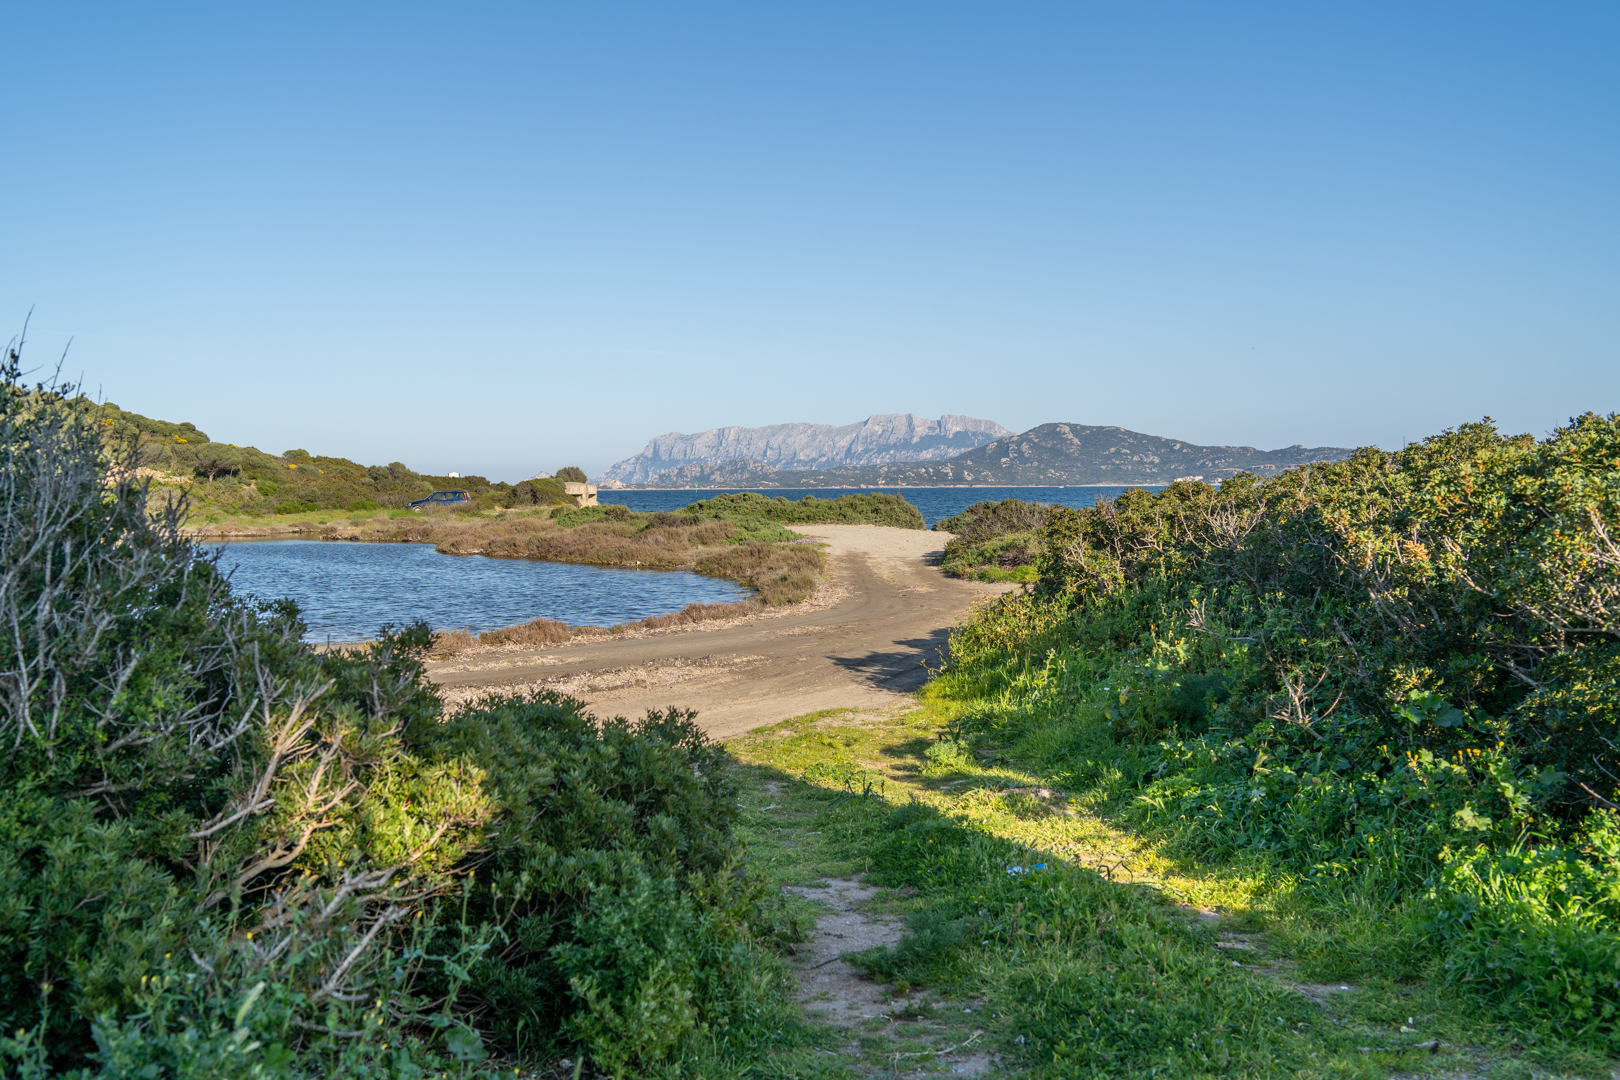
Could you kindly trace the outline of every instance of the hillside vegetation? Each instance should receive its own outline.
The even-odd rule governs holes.
[[[955,717],[939,762],[992,752],[1187,857],[1247,868],[1306,979],[1321,982],[1380,980],[1440,987],[1521,1045],[1620,1052],[1620,552],[1620,417],[1586,414],[1544,440],[1501,436],[1487,421],[1447,432],[1393,454],[1374,450],[1267,479],[1240,475],[1219,487],[1189,482],[1080,510],[1057,509],[1040,531],[1035,592],[1007,597],[953,635],[950,667],[927,692]],[[1031,1022],[1029,1060],[1080,1065],[1098,1058],[1059,1023]]]
[[[96,418],[52,392],[21,387],[15,351],[0,381],[0,484],[4,485],[0,731],[8,747],[0,771],[0,1071],[21,1077],[131,1078],[508,1076],[585,1058],[593,1075],[803,1075],[817,1071],[767,946],[795,934],[779,903],[742,869],[733,829],[738,799],[728,761],[678,709],[634,721],[593,717],[567,697],[504,698],[448,713],[422,675],[426,628],[387,631],[363,650],[317,652],[302,643],[295,609],[244,602],[181,530],[181,506],[149,507],[132,453],[111,460]]]
[[[301,448],[270,455],[253,447],[217,442],[191,424],[156,420],[120,409],[117,405],[80,398],[73,403],[111,442],[131,453],[134,466],[156,481],[159,500],[167,500],[183,489],[194,515],[268,516],[327,510],[363,510],[399,507],[441,488],[461,488],[473,493],[480,508],[522,506],[574,506],[556,478],[526,480],[514,485],[477,476],[450,477],[419,474],[400,462],[366,467],[344,458],[313,455]]]

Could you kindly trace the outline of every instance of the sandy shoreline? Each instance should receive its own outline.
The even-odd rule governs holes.
[[[906,702],[940,660],[951,628],[965,617],[974,602],[1017,588],[947,579],[934,564],[949,534],[866,525],[802,526],[793,529],[828,545],[830,579],[826,591],[796,609],[731,621],[730,625],[705,624],[625,636],[583,638],[564,646],[492,650],[429,663],[429,675],[452,705],[490,694],[551,689],[581,698],[599,713],[634,716],[656,707],[696,708],[700,727],[719,739],[789,717],[828,708],[885,708]]]

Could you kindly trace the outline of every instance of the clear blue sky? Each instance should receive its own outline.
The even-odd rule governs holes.
[[[0,12],[6,67],[0,114],[7,164],[0,176],[0,315],[15,329],[33,307],[32,360],[50,362],[71,336],[68,369],[124,408],[196,424],[219,439],[513,479],[576,461],[593,473],[663,432],[801,420],[847,424],[874,412],[969,413],[1021,430],[1052,420],[1114,425],[1206,443],[1391,446],[1488,413],[1510,430],[1543,433],[1575,412],[1620,410],[1620,4],[1605,3],[889,4],[8,4]]]

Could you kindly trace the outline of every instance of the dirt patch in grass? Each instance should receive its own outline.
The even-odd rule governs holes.
[[[852,1025],[864,1019],[891,1015],[888,988],[865,977],[858,969],[839,959],[841,954],[895,944],[905,931],[897,920],[871,917],[862,909],[880,890],[853,879],[832,879],[815,886],[786,886],[786,891],[823,905],[826,910],[818,916],[806,966],[800,969],[801,1002],[833,1024]]]

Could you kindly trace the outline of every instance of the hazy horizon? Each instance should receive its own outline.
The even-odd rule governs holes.
[[[0,179],[0,337],[15,334],[32,308],[30,362],[49,368],[71,337],[66,372],[121,406],[274,452],[291,448],[510,480],[573,462],[595,475],[663,433],[793,422],[848,424],[875,413],[964,414],[1023,430],[1056,421],[1115,426],[1204,445],[1392,447],[1489,414],[1505,431],[1544,434],[1577,413],[1620,407],[1620,7],[1442,4],[1313,5],[823,5],[802,9],[714,4],[541,10],[526,6],[11,6],[4,15],[10,76],[0,111],[14,165]]]

